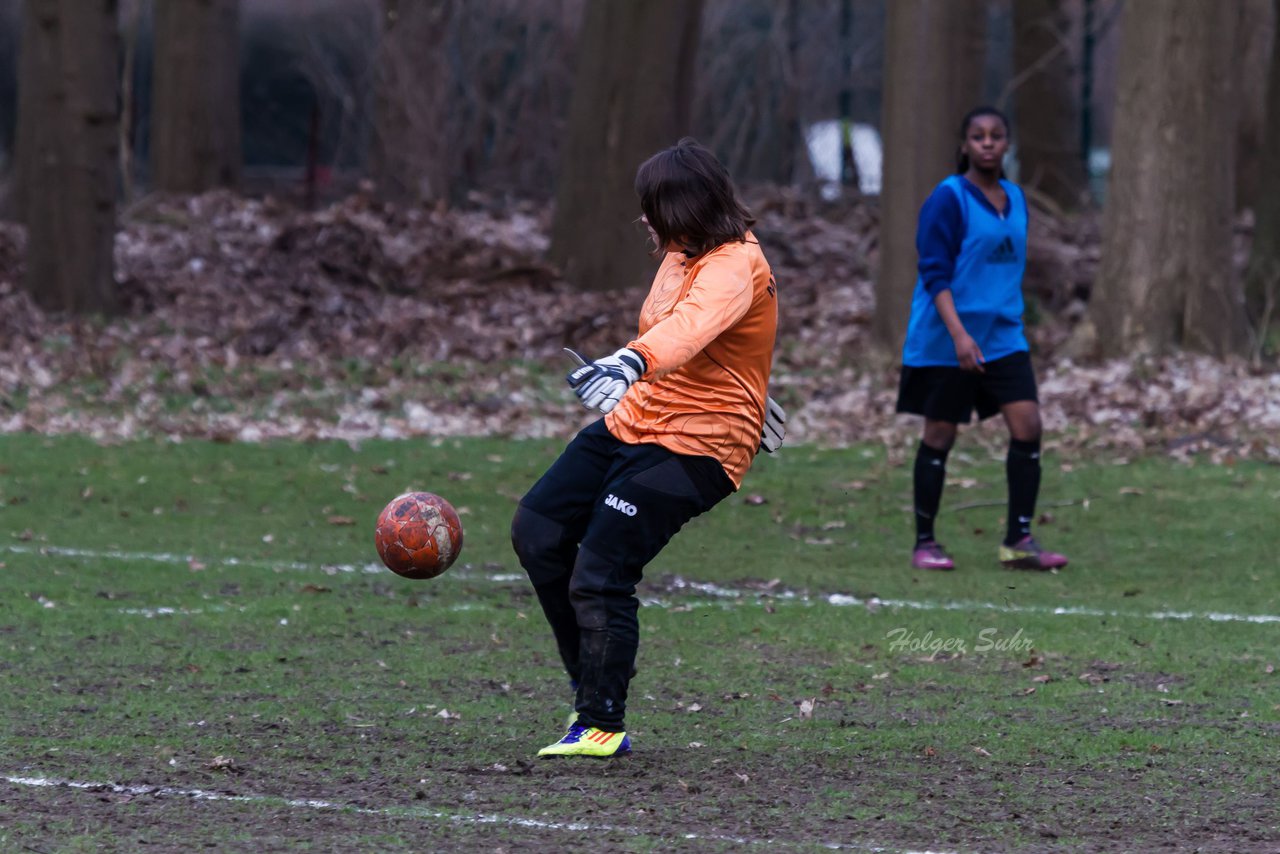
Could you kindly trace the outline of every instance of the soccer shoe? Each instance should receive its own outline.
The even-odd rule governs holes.
[[[1068,560],[1064,555],[1043,549],[1031,535],[1024,537],[1012,546],[1002,544],[999,549],[999,560],[1007,569],[1051,570],[1062,568],[1068,564]]]
[[[955,569],[954,562],[941,545],[932,539],[916,543],[912,555],[912,566],[917,569],[938,570],[946,571]]]
[[[630,740],[625,732],[608,732],[592,727],[585,727],[575,723],[559,741],[538,751],[538,756],[584,756],[602,758],[624,755],[631,752]]]

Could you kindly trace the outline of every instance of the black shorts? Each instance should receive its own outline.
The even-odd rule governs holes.
[[[712,457],[680,455],[654,443],[627,444],[612,435],[601,418],[584,428],[519,503],[561,527],[562,536],[575,552],[581,547],[619,567],[614,580],[632,586],[640,580],[640,571],[691,518],[704,513],[736,489],[720,462]],[[533,577],[535,585],[544,579]]]
[[[980,420],[998,414],[1002,405],[1020,401],[1038,401],[1036,381],[1028,351],[1022,351],[985,363],[983,373],[964,371],[957,367],[946,366],[902,367],[896,412],[921,415],[928,419],[959,424],[970,422],[975,407]]]

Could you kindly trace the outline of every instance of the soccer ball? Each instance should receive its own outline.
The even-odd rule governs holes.
[[[457,512],[447,500],[429,492],[414,492],[395,497],[382,511],[377,521],[375,543],[378,554],[385,565],[399,575],[414,579],[430,579],[442,574],[454,563],[463,546],[463,529]]]

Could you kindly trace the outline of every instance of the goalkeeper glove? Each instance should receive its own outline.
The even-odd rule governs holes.
[[[646,370],[646,363],[640,354],[624,347],[611,355],[582,365],[569,373],[565,379],[587,408],[607,413],[615,407],[630,386],[635,383]]]
[[[773,399],[768,397],[766,407],[766,416],[763,426],[761,443],[758,450],[763,450],[768,453],[773,453],[781,447],[785,436],[787,415],[784,409]]]

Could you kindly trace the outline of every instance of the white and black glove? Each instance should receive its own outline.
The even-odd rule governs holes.
[[[782,446],[786,431],[786,411],[773,399],[768,396],[766,406],[766,414],[763,426],[761,443],[759,449],[771,454],[775,452]]]
[[[635,383],[646,370],[646,363],[640,354],[624,347],[609,356],[587,363],[574,353],[573,355],[585,363],[567,374],[566,381],[588,409],[597,409],[603,413],[608,413],[615,407],[630,386]]]

